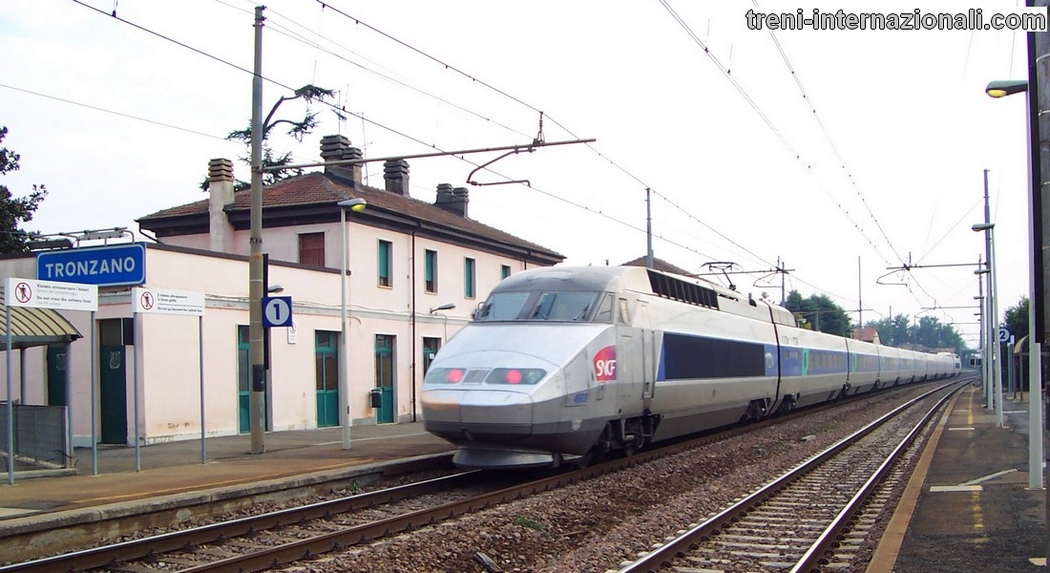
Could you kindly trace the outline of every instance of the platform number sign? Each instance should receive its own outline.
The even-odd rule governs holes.
[[[292,299],[289,295],[283,297],[265,297],[262,299],[263,309],[263,319],[264,327],[293,327],[292,306]]]
[[[1010,342],[1011,334],[1008,328],[1002,327],[998,331],[998,338],[1000,343]]]

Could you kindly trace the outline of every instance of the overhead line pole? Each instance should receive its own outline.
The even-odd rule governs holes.
[[[250,226],[249,274],[249,325],[250,387],[249,410],[252,455],[265,452],[264,436],[265,430],[265,396],[266,390],[262,314],[263,279],[262,232],[262,170],[261,159],[262,131],[262,32],[265,19],[263,15],[264,6],[256,6],[255,11],[255,37],[254,70],[252,86],[251,153]]]

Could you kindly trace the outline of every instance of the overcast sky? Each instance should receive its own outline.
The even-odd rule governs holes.
[[[1029,289],[1024,96],[992,100],[982,90],[990,79],[1026,79],[1024,33],[1005,31],[879,31],[749,30],[746,13],[820,10],[958,12],[979,6],[985,15],[1017,9],[1024,2],[734,2],[590,0],[527,2],[387,0],[381,2],[277,0],[267,3],[263,56],[265,110],[292,89],[311,83],[339,92],[334,103],[348,112],[344,122],[326,105],[313,105],[321,125],[301,143],[275,136],[273,146],[304,162],[317,160],[320,136],[341,133],[372,157],[528,144],[542,130],[546,142],[596,138],[595,143],[550,147],[504,159],[473,177],[480,182],[527,179],[531,184],[470,187],[470,217],[564,254],[567,264],[617,264],[646,254],[646,187],[650,188],[655,255],[691,272],[705,272],[710,261],[734,262],[737,270],[762,270],[786,263],[786,289],[829,296],[847,310],[862,308],[864,321],[900,314],[951,322],[976,347],[978,278],[972,272],[984,252],[983,236],[969,228],[983,219],[983,169],[988,169],[992,219],[995,223],[1001,313]],[[223,140],[227,132],[245,127],[250,116],[254,5],[244,0],[13,0],[0,5],[0,123],[11,130],[2,145],[21,153],[21,170],[1,179],[17,197],[44,183],[50,192],[27,229],[50,233],[121,226],[137,229],[135,218],[198,199],[209,158],[246,156],[244,146]],[[411,195],[430,202],[439,183],[463,186],[474,167],[496,155],[411,160]],[[738,291],[780,299],[780,276],[732,275]],[[383,187],[381,163],[367,167],[370,185]],[[916,265],[972,265],[891,272],[909,261]],[[307,108],[287,103],[278,116],[296,119]],[[237,161],[234,175],[247,181],[248,168]]]

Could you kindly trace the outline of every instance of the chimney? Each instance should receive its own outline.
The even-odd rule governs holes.
[[[465,218],[467,217],[469,197],[468,189],[462,187],[454,188],[448,183],[438,185],[435,206],[447,211]]]
[[[210,160],[208,166],[209,200],[209,249],[218,252],[229,252],[233,235],[233,227],[227,218],[224,207],[234,202],[234,182],[232,161],[224,158]]]
[[[363,154],[359,148],[350,147],[350,141],[345,135],[329,135],[321,138],[321,157],[323,161],[353,160],[362,158]],[[325,174],[337,179],[360,190],[362,183],[362,164],[351,164],[338,166],[325,166]]]
[[[386,191],[409,197],[409,164],[404,159],[396,159],[384,161],[384,173],[385,187]]]

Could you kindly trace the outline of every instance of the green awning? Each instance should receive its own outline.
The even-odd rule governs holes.
[[[12,349],[19,349],[56,343],[67,343],[83,337],[70,322],[56,310],[50,309],[22,307],[11,307],[11,319]],[[4,314],[0,316],[0,351],[7,350],[6,311],[6,305],[0,303],[0,309]],[[0,284],[0,300],[4,300],[4,287]]]

